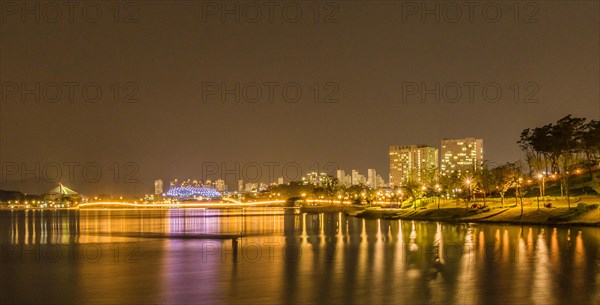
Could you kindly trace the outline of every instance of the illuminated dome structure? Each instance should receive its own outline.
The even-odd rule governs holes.
[[[178,187],[172,188],[167,191],[166,196],[170,197],[179,198],[194,198],[205,199],[209,200],[212,199],[217,199],[222,197],[221,193],[216,190],[211,188],[199,187],[193,187],[190,186],[186,187]]]

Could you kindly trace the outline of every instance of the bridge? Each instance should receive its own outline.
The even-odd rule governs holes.
[[[98,208],[228,208],[241,207],[262,206],[274,204],[283,204],[286,200],[274,200],[255,202],[240,202],[232,199],[228,199],[229,203],[217,202],[192,203],[188,202],[184,203],[180,202],[164,203],[157,203],[147,204],[127,202],[121,202],[103,201],[82,203],[73,208],[77,209],[90,207],[91,208],[97,207]]]

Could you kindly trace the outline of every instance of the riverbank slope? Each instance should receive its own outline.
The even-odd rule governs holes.
[[[600,226],[600,211],[598,204],[588,204],[581,203],[570,209],[565,207],[553,208],[524,207],[521,213],[521,207],[488,207],[481,209],[477,209],[461,207],[446,207],[438,209],[433,208],[423,209],[407,209],[372,207],[366,208],[353,206],[339,207],[334,206],[326,207],[303,207],[302,212],[312,213],[329,212],[342,212],[354,217],[373,219],[395,219],[425,221],[481,223],[531,224],[536,225],[571,225]]]

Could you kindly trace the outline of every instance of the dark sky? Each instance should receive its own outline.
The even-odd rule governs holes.
[[[595,119],[600,119],[599,76],[599,3],[594,1],[540,1],[528,6],[525,2],[477,2],[471,21],[465,3],[426,2],[430,10],[439,5],[440,21],[432,15],[421,16],[421,2],[372,1],[319,2],[318,10],[313,1],[277,2],[270,21],[269,2],[242,2],[239,22],[231,15],[220,16],[222,1],[144,1],[119,4],[117,22],[115,2],[93,2],[93,7],[74,6],[72,18],[63,2],[55,7],[39,4],[40,23],[31,15],[22,15],[22,2],[2,1],[0,49],[2,100],[0,111],[0,159],[2,166],[0,188],[42,193],[57,179],[84,193],[118,192],[131,195],[151,192],[153,178],[215,178],[225,165],[231,171],[226,178],[233,186],[235,178],[254,178],[258,164],[263,180],[268,180],[271,163],[274,176],[295,177],[296,163],[304,173],[310,170],[331,171],[334,166],[345,170],[375,168],[388,180],[388,145],[428,144],[439,148],[441,138],[475,137],[484,138],[484,157],[494,162],[514,161],[522,157],[516,142],[522,129],[550,123],[568,114]],[[240,102],[236,104],[234,95],[210,95],[215,84],[231,88],[240,83]],[[437,82],[442,92],[438,103],[435,95],[409,92],[415,85],[434,89]],[[83,87],[92,101],[95,94],[95,84],[103,91],[99,101],[91,104],[82,97]],[[255,104],[243,98],[256,96],[256,82],[263,95]],[[453,103],[444,98],[453,98],[459,87],[463,96]],[[39,83],[39,93],[20,95]],[[296,103],[291,103],[299,87],[303,94]],[[55,96],[58,87],[62,95],[54,103],[47,100]],[[91,22],[98,7],[102,13],[97,22]],[[297,22],[292,22],[298,6],[302,14]],[[493,101],[497,87],[503,91],[497,101]],[[256,8],[260,8],[262,16],[255,21]],[[231,1],[228,9],[234,9],[240,2]],[[473,101],[469,101],[469,88],[473,88]],[[70,180],[68,164],[72,164],[73,172]],[[501,4],[496,23],[496,4]],[[269,87],[275,95],[269,102]],[[453,22],[458,11],[462,16]]]

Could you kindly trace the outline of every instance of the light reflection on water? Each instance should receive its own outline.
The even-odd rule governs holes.
[[[503,304],[507,303],[548,304],[599,304],[600,228],[447,224],[392,220],[368,220],[345,216],[341,213],[309,214],[273,208],[219,211],[198,209],[153,210],[0,211],[0,239],[2,243],[1,302],[38,303],[262,303],[366,303]],[[179,238],[184,234],[244,234],[236,245],[230,240]],[[161,233],[159,237],[146,238],[134,233]]]

